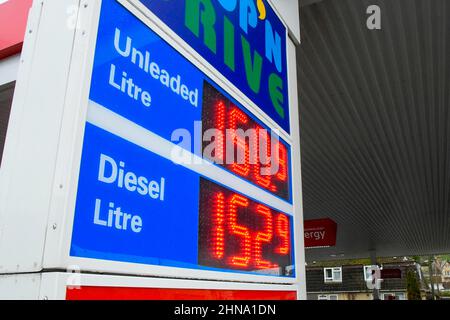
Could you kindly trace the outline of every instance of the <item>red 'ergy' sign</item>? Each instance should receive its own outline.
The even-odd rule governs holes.
[[[9,56],[20,52],[22,47],[26,26],[28,16],[28,12],[32,4],[32,0],[0,0],[0,59],[5,58]]]
[[[304,223],[304,239],[306,248],[325,247],[334,246],[336,243],[337,225],[332,219],[327,218],[323,219],[305,220]]]

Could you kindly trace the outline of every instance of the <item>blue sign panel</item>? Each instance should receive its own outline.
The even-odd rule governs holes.
[[[139,1],[155,14],[218,70],[222,74],[235,85],[286,131],[290,133],[289,120],[289,107],[287,73],[287,30],[281,21],[266,0],[167,0],[163,1],[145,0]]]
[[[171,161],[163,151],[170,151],[172,133],[179,128],[191,128],[195,122],[204,121],[215,109],[203,106],[206,100],[213,106],[220,99],[220,103],[232,110],[233,114],[242,110],[241,117],[247,117],[247,111],[230,98],[195,67],[139,20],[114,0],[103,0],[92,76],[89,107],[82,152],[70,256],[162,266],[295,277],[293,247],[293,221],[291,216],[266,205],[259,200],[250,198]],[[289,148],[283,141],[281,149],[286,153],[278,177],[273,184],[266,176],[263,181],[270,187],[269,193],[277,188],[280,196],[290,195]],[[118,121],[130,131],[128,136],[114,129]],[[264,126],[252,118],[248,115],[251,126]],[[234,231],[238,227],[247,230],[244,237]],[[142,146],[152,138],[151,148]]]
[[[198,175],[180,166],[176,166],[170,161],[136,146],[88,123],[85,130],[85,139],[80,172],[76,212],[72,242],[71,255],[73,256],[161,265],[180,265],[180,261],[186,264],[197,265],[197,247],[191,244],[197,240],[199,179]]]
[[[293,246],[293,225],[291,217],[259,203],[247,197],[208,180],[189,170],[95,126],[87,122],[85,133],[70,254],[71,256],[106,260],[195,269],[251,273],[295,277]],[[264,246],[253,241],[248,249],[254,252],[254,247],[264,247],[265,251],[261,255],[260,259],[252,254],[246,257],[243,248],[244,239],[228,230],[229,225],[224,223],[223,257],[215,257],[215,248],[209,245],[216,244],[215,224],[210,221],[219,214],[214,206],[217,195],[223,195],[223,208],[231,208],[237,198],[247,204],[240,213],[240,220],[254,240],[264,229],[259,213],[264,208],[268,220],[278,226],[269,232],[273,234]],[[244,264],[233,264],[233,259],[249,260]],[[259,265],[261,260],[266,261],[265,265]]]
[[[173,131],[179,128],[189,128],[193,126],[194,121],[201,121],[201,108],[202,90],[204,77],[199,70],[166,43],[162,39],[115,1],[109,0],[104,0],[99,27],[91,86],[90,99],[96,102],[169,140]]]
[[[270,131],[270,129],[252,116],[247,110],[218,87],[196,67],[128,11],[114,0],[104,0],[98,30],[98,35],[91,84],[90,99],[96,103],[155,133],[167,140],[177,142],[179,146],[202,157],[202,128],[197,125],[203,124],[203,129],[208,129],[208,123],[217,128],[218,124],[214,121],[214,109],[217,102],[211,99],[211,87],[221,96],[221,100],[228,101],[248,115],[247,123],[249,127],[260,126]],[[247,176],[243,178],[286,200],[291,202],[289,172],[285,172],[283,181],[273,181],[279,186],[257,184],[257,177]],[[189,130],[189,137],[180,137],[175,133]],[[289,146],[283,142],[280,146],[289,154]],[[224,117],[230,118],[231,107]],[[285,163],[287,168],[290,162],[288,159]]]

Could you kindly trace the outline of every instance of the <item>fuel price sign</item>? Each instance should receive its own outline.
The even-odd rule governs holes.
[[[179,274],[180,270],[191,270],[183,275],[187,277],[201,277],[207,272],[219,280],[224,273],[235,275],[237,280],[245,274],[262,277],[268,276],[289,279],[295,278],[295,221],[291,188],[291,148],[288,135],[282,140],[277,129],[266,124],[268,120],[256,115],[257,106],[245,105],[216,81],[220,75],[205,72],[200,63],[194,64],[160,36],[164,32],[151,30],[152,20],[140,19],[116,0],[103,0],[100,17],[90,87],[87,117],[85,127],[69,257],[101,261],[107,266],[126,262],[138,267],[145,273],[158,275]],[[177,159],[181,152],[184,162]]]
[[[209,181],[201,178],[200,187],[199,242],[199,264],[227,269],[250,270],[265,270],[266,274],[271,271],[276,274],[289,275],[292,264],[292,254],[291,250],[292,242],[292,220],[290,216],[255,201],[241,194],[228,190]]]
[[[204,134],[212,128],[218,131],[214,156],[209,158],[228,170],[285,200],[290,201],[289,170],[290,164],[289,147],[283,142],[278,139],[272,145],[270,130],[258,121],[247,111],[233,102],[207,82],[205,82],[203,94],[202,119],[202,126]],[[270,170],[269,166],[274,164],[263,164],[271,159],[275,160],[276,166],[275,171],[268,174],[261,174],[263,168]],[[243,161],[239,161],[238,157],[239,151],[243,156]],[[203,141],[204,147],[208,145],[209,141]],[[234,133],[233,130],[239,131],[243,134]],[[252,154],[255,159],[250,159]],[[228,153],[232,154],[230,158]],[[227,149],[227,141],[229,144]]]

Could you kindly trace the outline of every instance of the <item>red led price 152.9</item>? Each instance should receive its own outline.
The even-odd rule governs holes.
[[[205,179],[201,177],[200,186],[199,244],[199,264],[207,266],[225,269],[233,269],[251,271],[267,274],[293,276],[291,241],[291,217],[266,206],[247,197],[227,189]]]
[[[276,145],[272,146],[271,132],[265,128],[251,117],[248,112],[233,103],[210,84],[204,81],[202,116],[202,123],[203,137],[209,129],[214,129],[219,133],[216,138],[214,153],[210,158],[206,152],[205,156],[239,176],[286,200],[290,200],[289,179],[289,148],[280,140],[276,139]],[[244,135],[233,134],[228,140],[227,131],[233,132],[239,128]],[[262,169],[274,168],[270,174],[262,174]],[[226,143],[230,143],[233,150],[233,157],[227,154],[230,150]],[[244,153],[243,161],[237,161],[238,152]],[[203,141],[203,151],[209,145],[211,141]],[[250,155],[255,155],[251,162]],[[263,160],[270,159],[270,164]],[[275,150],[276,154],[272,155],[272,150]],[[229,162],[230,158],[234,160]]]

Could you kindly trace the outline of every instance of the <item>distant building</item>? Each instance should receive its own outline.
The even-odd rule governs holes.
[[[446,282],[450,282],[450,262],[447,261],[443,267],[442,268],[442,273],[443,281]]]
[[[434,262],[432,267],[433,271],[433,285],[436,296],[445,296],[450,297],[450,262],[446,259],[438,256]],[[428,280],[429,276],[429,267],[427,266],[422,267],[422,271],[424,275]],[[431,285],[429,282],[426,286],[431,290]]]
[[[439,275],[441,278],[441,282],[444,283],[450,283],[450,262],[446,260],[444,260],[438,259],[437,263],[435,265],[435,274],[433,275]]]
[[[359,265],[337,265],[333,267],[327,266],[307,266],[306,271],[307,296],[309,300],[373,300],[373,290],[368,288],[366,280],[371,280],[371,275],[369,266]],[[400,274],[400,278],[384,279],[381,283],[381,287],[379,291],[379,298],[383,300],[407,300],[407,287],[406,276],[408,269],[414,272],[420,284],[421,290],[421,295],[425,298],[425,286],[423,282],[419,265],[413,262],[407,262],[405,263],[383,264],[383,269],[395,269]]]

